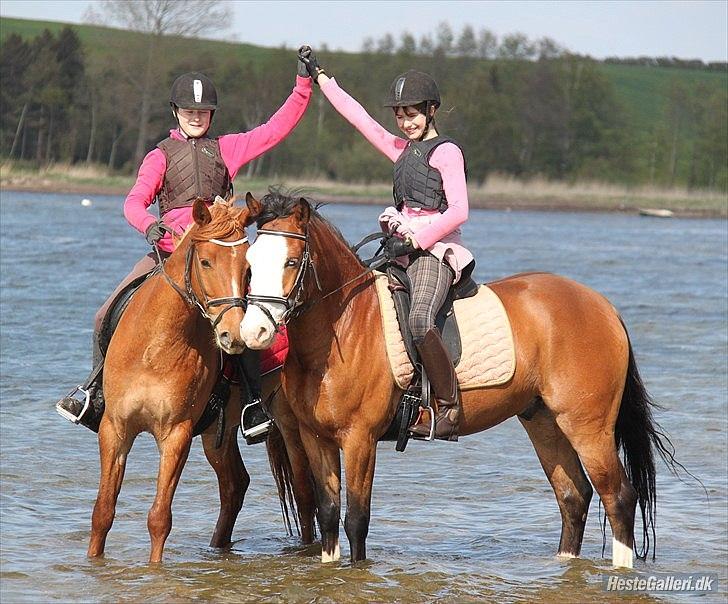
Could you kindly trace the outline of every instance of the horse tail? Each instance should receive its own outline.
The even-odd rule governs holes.
[[[298,516],[292,486],[292,468],[283,437],[277,425],[272,423],[266,442],[266,446],[271,470],[277,488],[281,511],[285,526],[289,536],[294,535],[290,518],[293,516],[297,532],[300,536],[300,528],[298,522]]]
[[[653,561],[655,557],[655,546],[656,540],[655,527],[657,494],[656,489],[655,450],[673,473],[677,476],[677,467],[684,468],[675,458],[675,449],[670,440],[653,417],[652,408],[661,408],[651,398],[647,392],[638,370],[633,351],[626,328],[622,323],[628,338],[629,354],[627,374],[615,429],[615,439],[618,450],[622,450],[626,474],[636,492],[643,522],[643,540],[641,552],[637,553],[638,558],[646,559],[649,552],[651,539],[653,544]]]

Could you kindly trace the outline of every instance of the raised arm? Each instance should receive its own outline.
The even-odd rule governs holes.
[[[309,103],[312,90],[311,78],[298,76],[292,92],[283,104],[267,122],[245,133],[224,135],[219,138],[220,150],[224,161],[232,178],[236,175],[240,167],[272,148],[288,136],[300,121]]]
[[[365,109],[352,97],[339,87],[337,81],[322,73],[318,75],[317,81],[323,93],[335,109],[365,137],[374,147],[394,162],[399,156],[407,145],[407,141],[390,133],[367,113]]]

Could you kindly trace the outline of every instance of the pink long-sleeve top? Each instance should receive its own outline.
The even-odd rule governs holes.
[[[442,214],[437,210],[403,206],[401,212],[390,205],[379,217],[380,225],[384,231],[412,237],[422,249],[426,249],[441,260],[445,261],[454,269],[456,282],[463,268],[473,260],[473,255],[463,246],[460,227],[468,218],[469,205],[466,184],[464,160],[461,150],[454,143],[446,142],[436,146],[429,159],[429,164],[440,172],[448,207]],[[369,115],[361,105],[341,88],[333,78],[321,85],[321,90],[336,110],[360,132],[372,145],[393,162],[397,161],[410,141],[391,133]],[[406,258],[401,261],[406,265]]]
[[[311,79],[297,76],[295,87],[284,103],[267,122],[247,132],[224,135],[218,138],[221,155],[232,180],[244,165],[278,144],[294,129],[302,117],[310,100],[312,89]],[[162,186],[167,167],[165,155],[158,147],[146,155],[139,169],[137,178],[124,203],[124,214],[128,222],[143,234],[158,218],[147,209],[152,205]],[[171,209],[165,214],[163,220],[165,224],[180,234],[192,223],[192,206]],[[169,233],[158,244],[160,249],[170,252],[174,249],[174,241]],[[169,132],[171,137],[182,140],[187,137],[178,129],[174,129]]]

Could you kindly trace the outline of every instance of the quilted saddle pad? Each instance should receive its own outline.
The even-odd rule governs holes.
[[[476,296],[454,301],[454,307],[462,343],[462,356],[456,371],[460,389],[465,390],[490,387],[509,382],[515,370],[515,351],[509,319],[500,298],[487,286],[481,285]],[[388,356],[393,375],[399,388],[404,390],[409,386],[414,370],[405,349],[386,275],[378,275],[375,282],[380,304],[381,318]]]

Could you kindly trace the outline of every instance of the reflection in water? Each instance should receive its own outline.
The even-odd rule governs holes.
[[[602,589],[601,574],[611,572],[609,560],[602,559],[598,499],[593,499],[580,560],[556,559],[561,523],[554,497],[524,431],[515,419],[458,443],[412,443],[404,454],[395,453],[391,442],[379,446],[367,562],[352,567],[346,562],[321,566],[319,546],[302,547],[285,533],[263,447],[241,447],[252,481],[228,551],[207,548],[217,516],[217,483],[196,440],[174,501],[174,522],[163,565],[149,566],[146,515],[153,499],[158,457],[153,440],[142,434],[131,453],[116,517],[103,560],[87,560],[85,554],[98,477],[96,436],[61,420],[52,409],[56,399],[87,374],[93,313],[136,259],[146,251],[144,242],[122,220],[120,198],[99,197],[90,208],[81,207],[78,196],[4,192],[0,209],[1,388],[0,591],[1,601],[169,601],[404,602],[480,600],[552,602],[613,601]],[[693,480],[679,481],[658,464],[657,560],[637,567],[654,572],[719,573],[722,599],[726,593],[727,535],[726,400],[726,222],[718,220],[656,220],[623,215],[473,211],[464,234],[478,260],[475,276],[480,282],[528,270],[549,270],[572,277],[606,294],[621,312],[629,328],[638,363],[649,390],[665,408],[656,415],[673,439],[680,460],[706,484],[710,502]],[[329,205],[322,210],[352,242],[373,228],[379,208]],[[648,601],[656,598],[631,595],[619,601]],[[688,600],[688,596],[672,594],[657,599]],[[349,550],[342,528],[342,556]]]

